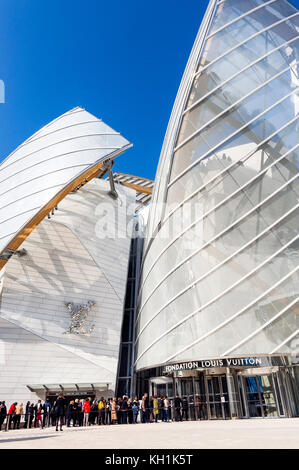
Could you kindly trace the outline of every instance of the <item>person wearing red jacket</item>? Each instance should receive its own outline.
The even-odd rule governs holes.
[[[84,401],[82,409],[84,413],[83,426],[88,426],[89,422],[89,414],[91,410],[91,403],[89,398],[88,398]]]
[[[11,424],[14,418],[16,410],[17,402],[14,402],[10,407],[8,413],[8,429],[11,429]]]

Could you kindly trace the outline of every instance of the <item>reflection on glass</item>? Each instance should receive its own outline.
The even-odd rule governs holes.
[[[274,392],[273,384],[271,376],[260,376],[259,379],[260,392],[261,394],[263,408],[265,417],[277,417],[277,409]]]
[[[264,376],[248,377],[245,378],[246,390],[248,402],[249,414],[250,417],[277,417],[277,407],[275,398],[274,387],[271,375],[262,375]]]
[[[225,376],[214,376],[212,377],[207,377],[207,382],[209,397],[209,406],[211,419],[221,419],[230,418],[230,410],[228,393],[227,384],[227,380]]]

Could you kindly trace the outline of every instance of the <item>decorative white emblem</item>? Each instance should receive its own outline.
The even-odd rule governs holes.
[[[71,318],[71,323],[68,330],[63,333],[65,334],[88,335],[92,333],[94,329],[94,325],[86,329],[87,318],[91,308],[95,305],[95,301],[88,301],[87,304],[75,304],[71,302],[64,303],[66,306],[70,314]]]

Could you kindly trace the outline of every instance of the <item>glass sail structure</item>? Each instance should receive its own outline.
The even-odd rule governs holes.
[[[291,354],[298,350],[298,293],[299,279],[298,270],[299,248],[298,232],[299,150],[298,146],[299,78],[299,17],[297,9],[286,0],[222,0],[210,2],[187,65],[168,126],[158,168],[146,241],[136,326],[135,365],[137,370],[175,361],[255,354]]]

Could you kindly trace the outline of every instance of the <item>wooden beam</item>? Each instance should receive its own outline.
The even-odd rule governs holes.
[[[81,187],[82,181],[85,185],[85,178],[89,181],[97,176],[100,172],[102,167],[104,166],[105,162],[102,162],[87,170],[84,174],[80,175],[77,179],[72,182],[43,207],[23,229],[22,232],[18,233],[15,237],[9,244],[6,248],[12,249],[13,251],[17,250],[20,246],[32,232],[49,213],[65,198],[68,194],[79,186]],[[0,270],[4,267],[8,260],[0,260]]]
[[[119,181],[116,181],[119,183],[123,185],[133,189],[138,193],[142,193],[150,195],[152,195],[153,188],[143,186],[130,183],[123,182]]]

